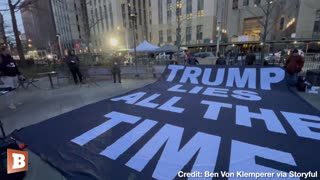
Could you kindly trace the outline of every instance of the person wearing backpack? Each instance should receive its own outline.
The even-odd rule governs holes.
[[[301,72],[302,69],[304,65],[304,61],[303,57],[299,55],[299,53],[297,49],[294,49],[289,57],[285,63],[285,65],[284,67],[286,72],[286,76],[287,84],[290,86],[296,86],[298,81],[298,73]]]

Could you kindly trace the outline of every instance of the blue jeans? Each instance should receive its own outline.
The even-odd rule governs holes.
[[[296,73],[292,74],[286,73],[286,77],[287,85],[290,86],[296,86],[296,85],[298,81],[298,74]]]

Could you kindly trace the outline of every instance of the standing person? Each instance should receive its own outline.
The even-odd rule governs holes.
[[[216,65],[226,65],[226,61],[224,57],[223,56],[222,54],[221,56],[219,52],[218,54],[218,58],[216,62]]]
[[[252,51],[248,50],[248,53],[245,60],[246,60],[246,65],[253,65],[256,60],[256,56],[255,55]]]
[[[78,56],[75,55],[74,50],[68,50],[68,55],[66,59],[67,61],[68,66],[73,76],[73,77],[75,84],[78,84],[78,81],[83,84],[82,75],[80,71],[80,61],[78,57]]]
[[[190,55],[188,63],[190,65],[199,65],[199,62],[196,58],[194,54]]]
[[[116,76],[118,76],[118,82],[121,83],[121,74],[120,63],[118,57],[114,56],[113,58],[113,62],[111,71],[113,76],[114,83],[116,83],[117,79],[116,81]]]
[[[284,68],[285,68],[286,72],[286,76],[287,84],[290,86],[294,86],[297,84],[298,80],[298,73],[301,72],[302,69],[304,65],[304,61],[303,57],[299,55],[299,53],[297,49],[294,49],[287,60],[286,60]]]
[[[0,49],[0,78],[6,88],[7,87],[13,89],[17,88],[19,83],[19,79],[23,80],[24,79],[25,79],[21,74],[15,62],[6,47],[4,47]],[[10,109],[16,109],[16,105],[21,105],[21,103],[14,100],[16,95],[15,91],[12,91],[6,94],[6,98],[7,104]]]
[[[190,59],[190,55],[189,51],[185,50],[184,53],[185,51],[184,58],[184,65],[188,64]]]

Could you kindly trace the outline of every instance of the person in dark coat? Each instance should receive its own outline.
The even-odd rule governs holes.
[[[0,50],[0,80],[1,80],[3,84],[2,86],[6,88],[8,88],[12,90],[17,88],[19,84],[19,80],[25,80],[25,78],[21,74],[17,66],[17,65],[6,47],[2,47]],[[6,94],[6,98],[7,104],[10,109],[16,109],[16,105],[21,105],[22,103],[15,100],[16,95],[15,91],[11,91],[11,92]]]
[[[251,51],[249,51],[246,57],[246,65],[253,65],[255,63],[256,59],[256,58],[255,54]]]
[[[71,73],[72,73],[75,84],[78,84],[78,82],[83,83],[82,75],[80,71],[80,61],[78,57],[78,56],[75,55],[74,50],[68,50],[68,55],[66,59],[66,61]]]
[[[199,62],[196,58],[194,54],[191,54],[189,59],[188,62],[189,65],[199,65]]]
[[[120,84],[121,82],[121,75],[120,62],[118,57],[113,57],[113,62],[111,70],[113,77],[114,83],[116,83],[117,81],[116,75],[118,77],[118,81]]]
[[[286,73],[287,84],[290,86],[294,86],[297,84],[298,80],[298,73],[301,72],[302,69],[304,65],[304,60],[303,58],[299,53],[297,49],[294,49],[292,53],[286,61],[284,66]]]
[[[216,62],[216,65],[226,65],[226,61],[225,58],[220,55],[220,53],[218,53],[218,58]]]

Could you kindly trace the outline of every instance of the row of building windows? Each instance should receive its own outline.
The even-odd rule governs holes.
[[[232,9],[238,9],[239,4],[239,0],[233,0]],[[243,0],[242,2],[244,3],[241,5],[245,6],[249,6],[250,4],[250,0]],[[253,5],[257,6],[261,4],[261,0],[251,0],[253,1]]]
[[[203,25],[197,25],[196,28],[196,40],[202,40],[203,38]],[[186,42],[190,42],[192,39],[192,28],[193,27],[189,26],[187,28],[186,26],[186,31],[185,36]],[[169,29],[167,31],[167,42],[170,43],[172,42],[172,31],[173,30]],[[161,45],[164,41],[163,30],[160,30],[159,33],[159,42]],[[178,35],[181,34],[179,31],[178,27],[176,30],[176,35],[178,39]]]
[[[90,25],[93,30],[94,34],[100,33],[102,32],[109,31],[109,29],[113,30],[114,29],[114,25],[112,8],[112,4],[110,2],[108,5],[104,4],[102,9],[102,6],[99,6],[99,8],[91,9],[91,21]],[[110,24],[109,22],[110,19]]]
[[[184,4],[180,1],[182,0],[176,0],[176,4],[174,7],[172,4],[172,0],[166,0],[167,8],[167,23],[170,24],[172,20],[172,15],[175,10],[176,17],[181,19],[182,17],[182,11]],[[186,0],[186,19],[190,20],[191,18],[192,20],[192,1],[194,0]],[[163,0],[158,0],[158,9],[159,7],[158,14],[158,20],[159,24],[163,24]],[[204,16],[204,0],[197,0],[197,16]]]

